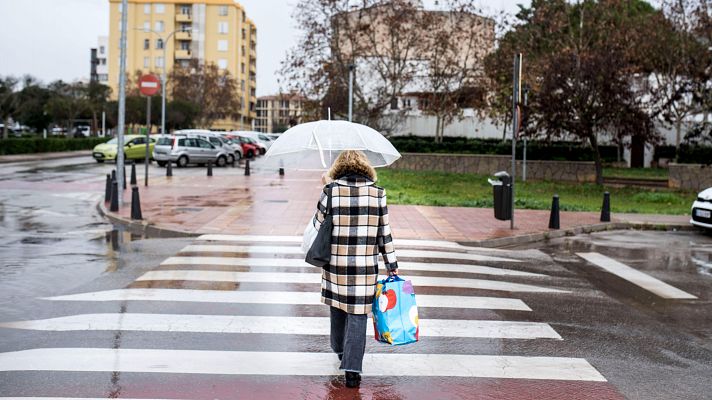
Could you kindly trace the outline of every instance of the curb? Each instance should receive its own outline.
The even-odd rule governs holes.
[[[180,231],[162,228],[145,221],[136,221],[115,215],[108,211],[103,201],[96,204],[96,208],[100,214],[109,220],[112,224],[122,226],[130,232],[136,234],[146,237],[155,238],[182,238],[197,237],[201,235],[201,234]]]
[[[81,151],[61,153],[32,153],[32,155],[28,155],[25,157],[21,157],[24,155],[10,155],[0,156],[0,164],[12,163],[27,162],[59,159],[68,158],[91,157],[92,154],[90,150],[83,150]],[[19,156],[15,159],[3,159],[3,157],[14,157]]]
[[[581,226],[560,230],[552,230],[544,232],[476,241],[458,241],[459,245],[474,247],[498,248],[524,245],[539,242],[545,242],[552,239],[604,231],[621,230],[676,231],[697,231],[696,227],[689,225],[661,224],[618,222],[610,222]],[[106,208],[103,201],[99,201],[96,207],[100,214],[110,220],[112,224],[123,226],[132,233],[153,238],[181,238],[200,237],[201,233],[188,232],[171,229],[162,228],[144,221],[135,221],[110,213]]]

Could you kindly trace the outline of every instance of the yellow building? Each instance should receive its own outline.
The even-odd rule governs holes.
[[[192,59],[208,64],[213,62],[218,68],[228,70],[237,81],[242,107],[239,120],[221,120],[209,128],[224,130],[249,130],[256,115],[256,26],[246,15],[244,8],[233,0],[167,0],[160,2],[148,0],[128,0],[127,48],[126,73],[133,78],[135,71],[150,72],[160,76],[165,66],[168,76],[174,67],[187,66]],[[110,0],[110,27],[108,44],[111,56],[108,62],[109,85],[115,98],[118,94],[120,38],[122,4],[120,0]]]

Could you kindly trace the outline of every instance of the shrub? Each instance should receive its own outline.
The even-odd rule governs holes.
[[[93,149],[97,145],[107,141],[111,138],[80,138],[76,139],[68,138],[50,138],[46,139],[36,138],[11,138],[0,140],[0,155],[27,154],[36,153],[87,150]]]

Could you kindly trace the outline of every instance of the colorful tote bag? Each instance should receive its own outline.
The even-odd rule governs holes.
[[[419,327],[418,314],[414,290],[411,281],[404,280],[397,276],[392,276],[378,282],[372,308],[375,340],[394,345],[399,345],[417,342],[419,337]]]

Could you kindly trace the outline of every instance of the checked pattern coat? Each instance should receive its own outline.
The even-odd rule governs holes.
[[[347,175],[334,181],[333,188],[327,185],[321,195],[313,221],[315,228],[319,229],[323,221],[327,203],[327,190],[332,189],[332,210],[334,229],[332,233],[331,262],[322,269],[321,302],[352,314],[370,314],[378,273],[378,254],[382,254],[387,270],[397,269],[397,262],[389,222],[385,189],[374,185],[373,181],[361,175]]]

